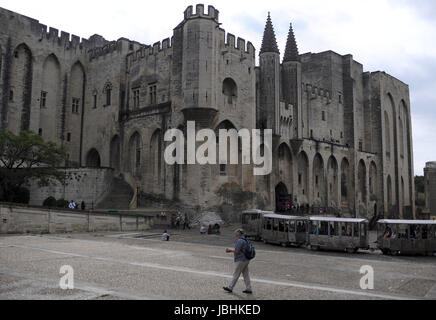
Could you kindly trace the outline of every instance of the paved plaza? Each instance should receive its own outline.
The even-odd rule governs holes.
[[[224,229],[221,235],[201,235],[196,231],[172,231],[171,242],[160,242],[162,230],[158,229],[142,233],[116,233],[9,236],[0,236],[0,299],[82,299],[99,300],[104,299],[205,300],[336,299],[436,299],[436,257],[399,257],[383,256],[377,252],[361,251],[355,255],[337,252],[313,252],[303,248],[285,248],[256,242],[257,257],[250,266],[254,295],[249,297],[241,292],[245,289],[242,278],[231,295],[221,289],[230,281],[234,266],[232,255],[225,254],[225,248],[233,245],[233,231],[236,225]],[[375,273],[375,290],[360,290],[360,268],[366,265],[371,266]],[[71,266],[74,271],[74,290],[62,290],[59,285],[61,277],[60,270],[62,266]]]

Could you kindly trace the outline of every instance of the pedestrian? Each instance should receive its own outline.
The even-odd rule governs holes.
[[[206,234],[207,230],[205,226],[201,226],[200,231],[201,234],[204,235]]]
[[[187,214],[185,214],[184,223],[184,231],[187,227],[188,230],[191,230],[190,223],[189,219]]]
[[[170,236],[167,231],[168,230],[165,230],[162,236],[162,241],[168,241],[170,240]]]
[[[74,210],[76,209],[76,202],[75,204],[74,200],[71,200],[70,204],[69,205],[69,209]]]
[[[248,247],[248,243],[244,235],[244,231],[241,229],[237,229],[235,233],[236,240],[234,249],[227,248],[225,253],[234,253],[235,269],[232,281],[228,286],[223,288],[227,292],[232,293],[235,286],[241,275],[242,274],[244,278],[246,289],[243,293],[248,294],[253,294],[252,290],[250,277],[249,272],[249,266],[250,260],[246,256],[244,252]]]
[[[179,230],[181,225],[181,217],[178,215],[176,219],[176,229]]]

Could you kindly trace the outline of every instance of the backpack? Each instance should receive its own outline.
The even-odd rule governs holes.
[[[253,260],[256,256],[256,250],[254,246],[248,241],[245,239],[247,245],[244,251],[244,253],[245,257],[249,260]]]

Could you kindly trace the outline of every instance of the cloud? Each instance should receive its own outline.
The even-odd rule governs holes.
[[[426,161],[436,160],[436,148],[432,145],[436,140],[436,134],[433,128],[436,121],[436,37],[436,0],[371,0],[361,1],[339,0],[309,0],[301,1],[293,0],[245,1],[221,0],[208,3],[220,10],[220,21],[225,30],[252,42],[256,48],[260,49],[266,17],[270,10],[281,53],[284,52],[290,21],[292,21],[300,53],[332,50],[341,54],[353,54],[354,58],[361,63],[367,71],[384,71],[410,85],[411,93],[415,164],[415,172],[420,175]],[[140,0],[133,0],[122,2],[112,0],[100,1],[78,0],[72,1],[38,0],[2,0],[1,6],[37,19],[42,23],[87,38],[96,32],[109,40],[125,37],[148,45],[171,36],[174,27],[182,21],[184,11],[189,4],[195,6],[196,2],[183,0],[164,0],[152,2]]]

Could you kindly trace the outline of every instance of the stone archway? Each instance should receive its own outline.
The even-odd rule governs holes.
[[[141,173],[141,168],[142,146],[142,140],[140,135],[138,132],[134,132],[136,133],[133,133],[129,140],[128,149],[128,159],[127,163],[128,167],[128,171],[135,177],[139,177]]]
[[[387,180],[387,208],[389,215],[392,213],[393,205],[393,196],[392,191],[393,193],[392,184],[392,179],[390,175],[388,175]]]
[[[341,168],[341,197],[342,207],[346,208],[350,208],[352,204],[351,201],[352,190],[351,187],[351,181],[350,166],[349,162],[347,158],[342,159]]]
[[[362,160],[359,161],[358,170],[358,189],[357,187],[358,192],[358,196],[360,199],[361,204],[366,207],[367,199],[367,192],[366,177],[367,175],[365,162]]]
[[[309,178],[309,163],[307,155],[303,150],[298,156],[298,161],[297,159],[298,167],[298,201],[300,206],[309,204],[309,186],[308,182]]]
[[[88,153],[86,157],[86,166],[92,168],[100,168],[101,166],[101,159],[99,154],[97,150],[93,148]]]
[[[112,139],[110,145],[110,167],[114,169],[116,171],[120,171],[120,137],[116,134]]]
[[[325,198],[326,193],[325,186],[324,166],[324,162],[321,155],[318,152],[315,156],[313,163],[313,187],[314,185],[313,193],[314,205],[325,206],[326,199]]]
[[[33,66],[33,54],[29,47],[24,42],[16,47],[13,53],[11,64],[11,69],[9,83],[9,89],[2,93],[7,97],[9,107],[5,110],[2,121],[8,125],[7,129],[17,134],[23,130],[29,130],[30,126],[31,109],[32,101],[32,88]]]
[[[276,186],[275,190],[276,206],[276,212],[281,212],[283,213],[290,210],[291,206],[291,200],[292,202],[291,195],[290,195],[286,186],[283,182],[281,182]]]
[[[328,193],[328,197],[329,201],[328,206],[330,207],[339,208],[339,202],[338,185],[339,181],[338,172],[338,163],[335,157],[331,156],[329,159],[327,169],[327,175]]]

